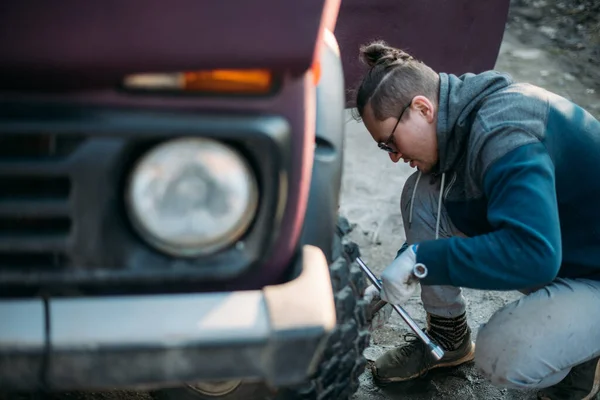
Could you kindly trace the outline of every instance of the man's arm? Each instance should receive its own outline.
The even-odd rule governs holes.
[[[488,220],[494,229],[491,233],[469,238],[456,237],[422,242],[418,246],[417,261],[428,266],[429,274],[421,283],[427,285],[445,285],[492,290],[513,290],[541,285],[552,281],[557,275],[561,261],[561,236],[555,188],[554,166],[543,144],[538,142],[521,146],[511,151],[493,163],[485,174],[483,181],[484,194],[488,200]]]

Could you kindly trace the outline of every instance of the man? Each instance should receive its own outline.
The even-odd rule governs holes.
[[[421,280],[421,298],[427,314],[427,332],[447,353],[439,362],[432,359],[420,341],[411,341],[381,356],[371,369],[377,382],[397,382],[415,378],[434,368],[456,366],[472,360],[493,384],[505,387],[538,390],[539,399],[592,399],[600,390],[600,122],[580,107],[559,96],[532,85],[514,83],[509,76],[494,71],[458,76],[436,72],[406,53],[379,41],[361,48],[361,55],[370,67],[357,91],[356,108],[368,131],[394,163],[402,159],[418,169],[407,181],[400,198],[406,239],[395,260],[382,272],[382,300],[401,306],[417,289],[410,277],[414,264],[423,263],[428,269],[428,276]],[[527,295],[497,311],[479,332],[475,346],[466,317],[461,287],[485,290],[519,290]],[[375,297],[372,286],[367,292],[369,301]]]

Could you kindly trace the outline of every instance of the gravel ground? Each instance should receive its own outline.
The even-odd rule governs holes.
[[[535,0],[512,0],[507,30],[517,36],[524,45],[541,49],[548,53],[549,57],[558,62],[561,68],[574,76],[589,89],[597,92],[600,88],[600,70],[598,66],[600,62],[600,3],[596,0],[567,0],[557,1]]]

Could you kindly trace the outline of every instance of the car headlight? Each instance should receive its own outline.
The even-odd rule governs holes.
[[[162,251],[178,256],[197,256],[217,251],[233,243],[247,230],[257,210],[258,190],[255,175],[243,156],[231,147],[214,140],[203,138],[182,138],[172,140],[156,146],[143,155],[132,171],[127,191],[128,209],[134,225],[143,238]]]

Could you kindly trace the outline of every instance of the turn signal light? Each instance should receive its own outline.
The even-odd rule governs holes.
[[[273,76],[270,71],[259,69],[242,70],[226,69],[206,70],[166,74],[136,74],[125,77],[124,83],[126,88],[148,90],[161,90],[209,93],[244,94],[265,94],[270,92],[273,86]]]

